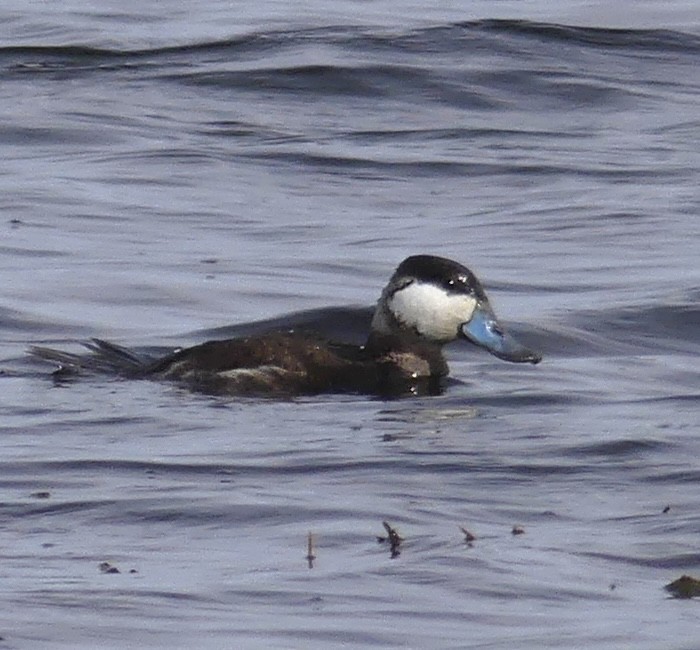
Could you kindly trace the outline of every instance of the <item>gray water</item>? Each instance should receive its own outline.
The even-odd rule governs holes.
[[[585,3],[461,3],[317,3],[304,8],[270,1],[244,7],[210,1],[192,6],[182,3],[6,3],[0,11],[0,204],[0,648],[253,647],[697,649],[698,602],[672,599],[662,586],[683,574],[700,575],[699,413],[700,237],[700,22],[693,2]],[[361,340],[379,291],[403,256],[417,253],[443,254],[470,266],[482,279],[499,314],[525,342],[546,355],[539,367],[511,366],[463,344],[447,350],[455,383],[440,397],[390,401],[334,395],[285,401],[209,398],[166,384],[93,376],[55,383],[50,367],[26,358],[32,343],[74,350],[91,335],[143,349],[175,346],[300,322],[347,340]],[[404,538],[396,557],[379,541],[385,520]],[[467,545],[460,526],[477,536]],[[306,558],[312,532],[314,561]]]

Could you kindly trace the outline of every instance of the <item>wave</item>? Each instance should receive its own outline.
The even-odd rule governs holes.
[[[483,20],[472,22],[460,23],[466,27],[471,27],[503,34],[533,37],[559,43],[574,43],[607,47],[680,51],[700,53],[700,37],[693,34],[673,30],[657,29],[618,29],[564,25],[521,20]]]
[[[147,59],[151,61],[160,57],[186,56],[219,53],[230,55],[259,55],[272,53],[310,43],[323,43],[364,52],[393,50],[440,52],[476,50],[483,46],[484,40],[493,43],[493,39],[506,37],[520,41],[623,49],[663,51],[691,54],[700,54],[700,37],[689,32],[661,29],[615,29],[566,25],[519,20],[486,19],[426,27],[407,31],[392,31],[353,26],[341,26],[261,31],[225,39],[148,48],[131,49],[90,47],[78,44],[60,45],[17,45],[0,47],[0,60],[24,67],[26,71],[42,71],[42,62],[49,68],[51,63],[56,65],[89,64],[101,66],[128,61],[134,63]],[[20,64],[19,58],[30,59]]]

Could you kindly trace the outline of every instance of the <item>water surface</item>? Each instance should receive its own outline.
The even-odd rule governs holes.
[[[700,280],[698,237],[700,38],[691,3],[645,3],[626,13],[589,3],[533,4],[527,16],[520,3],[474,3],[469,14],[449,3],[428,7],[383,2],[312,7],[301,13],[270,1],[237,16],[227,3],[210,2],[198,11],[133,5],[4,8],[0,62],[3,159],[0,255],[0,472],[3,585],[0,648],[247,647],[616,648],[696,648],[697,604],[670,599],[662,586],[684,574],[699,574],[698,439]],[[287,401],[212,399],[170,385],[95,377],[55,384],[47,367],[26,359],[31,343],[75,349],[92,335],[143,348],[169,347],[302,322],[347,340],[361,340],[379,291],[403,256],[421,252],[453,257],[479,273],[500,316],[525,342],[546,354],[539,367],[511,366],[462,344],[447,351],[456,382],[442,397],[392,401],[332,396]],[[397,558],[379,541],[386,520],[404,537]],[[308,532],[313,533],[315,561],[306,561]],[[460,526],[477,536],[468,546]],[[101,572],[104,561],[120,573]]]

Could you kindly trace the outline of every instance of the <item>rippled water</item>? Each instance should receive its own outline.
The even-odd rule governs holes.
[[[238,17],[227,3],[210,2],[199,15],[175,4],[167,11],[127,5],[96,10],[77,6],[2,9],[0,136],[3,152],[0,278],[0,556],[2,560],[0,647],[185,647],[696,648],[698,604],[670,599],[662,586],[683,574],[698,575],[700,278],[699,28],[690,3],[646,4],[633,16],[576,1],[522,15],[522,6],[481,4],[465,16],[458,7],[402,7],[391,3],[339,3],[298,14],[271,2]],[[90,335],[150,349],[263,330],[271,325],[306,323],[341,339],[361,340],[380,289],[402,257],[419,251],[447,256],[469,265],[483,280],[499,315],[546,360],[538,367],[512,366],[456,343],[448,352],[455,384],[439,398],[390,401],[334,396],[288,401],[211,399],[165,384],[92,377],[54,384],[48,367],[26,359],[25,349],[35,343],[73,349]],[[384,520],[404,538],[394,559],[385,541]],[[460,526],[477,536],[467,545]]]

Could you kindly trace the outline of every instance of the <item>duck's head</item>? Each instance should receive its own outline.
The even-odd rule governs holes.
[[[459,338],[465,339],[505,361],[537,363],[541,360],[541,355],[526,348],[510,335],[498,322],[480,282],[472,272],[461,264],[445,258],[426,255],[417,255],[406,258],[398,267],[383,291],[372,320],[371,331],[379,334],[408,336],[442,345]]]

